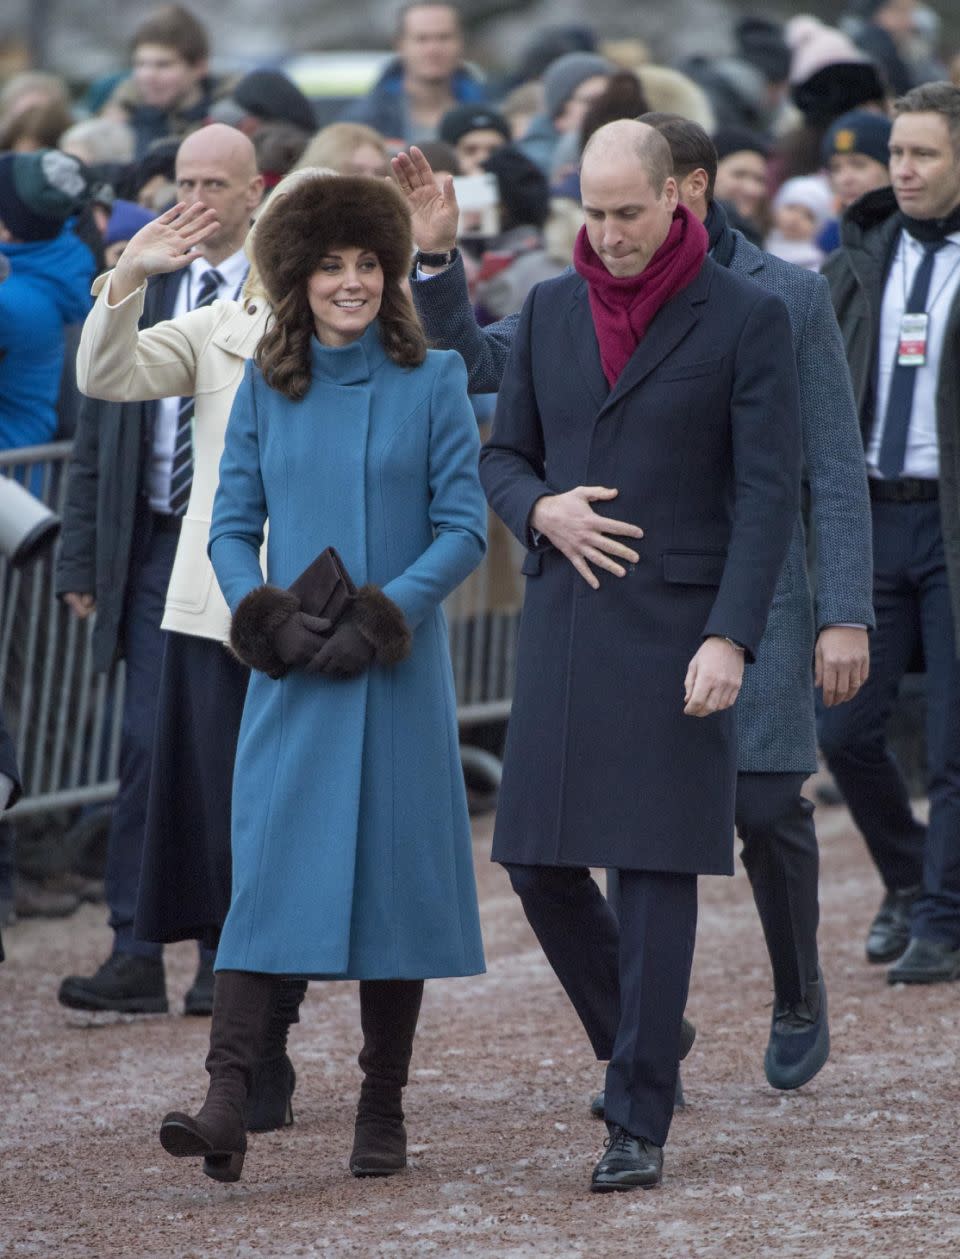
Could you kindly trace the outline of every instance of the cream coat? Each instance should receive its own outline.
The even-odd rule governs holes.
[[[83,328],[77,363],[77,377],[80,390],[93,398],[121,402],[193,395],[195,399],[194,436],[194,477],[188,509],[184,517],[161,628],[227,642],[231,618],[207,556],[209,529],[227,423],[246,360],[252,356],[266,328],[271,310],[262,297],[238,301],[223,300],[144,330],[137,328],[144,304],[145,285],[113,307],[106,302],[109,273],[96,279],[92,290],[97,300]]]

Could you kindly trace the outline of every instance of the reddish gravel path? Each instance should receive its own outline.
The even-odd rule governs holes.
[[[502,872],[488,863],[490,821],[477,824],[476,847],[490,973],[485,978],[429,984],[407,1103],[412,1167],[393,1181],[355,1181],[345,1170],[356,1090],[357,1000],[354,985],[313,985],[292,1049],[299,1076],[294,1129],[252,1139],[241,1184],[222,1188],[203,1177],[196,1162],[168,1159],[155,1138],[159,1117],[171,1104],[194,1106],[202,1098],[207,1021],[174,1016],[96,1022],[58,1007],[54,994],[62,974],[95,966],[108,942],[101,907],[86,907],[71,921],[23,924],[7,934],[9,960],[0,970],[0,1049],[5,1097],[0,1113],[0,1256],[196,1259],[229,1256],[545,1256],[549,1259],[641,1255],[659,1259],[960,1257],[960,1157],[957,1153],[960,1025],[960,984],[921,989],[891,988],[862,958],[862,938],[880,895],[875,877],[842,809],[821,809],[824,963],[830,987],[833,1059],[814,1083],[794,1095],[768,1089],[761,1068],[768,1021],[768,979],[760,932],[745,878],[703,880],[701,926],[690,1008],[700,1033],[684,1074],[689,1105],[674,1121],[662,1188],[655,1192],[592,1197],[586,1187],[604,1130],[586,1114],[589,1096],[602,1080],[578,1025],[531,936]],[[193,950],[180,945],[168,955],[168,986],[175,1003],[191,981]]]

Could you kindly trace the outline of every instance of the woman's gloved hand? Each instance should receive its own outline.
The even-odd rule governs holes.
[[[329,620],[307,615],[301,611],[299,597],[286,590],[267,584],[253,590],[239,602],[231,622],[230,647],[238,659],[249,667],[266,673],[273,679],[284,677],[291,667],[301,667],[309,662],[323,645],[323,634],[331,629]]]
[[[412,635],[401,609],[375,585],[362,586],[349,608],[337,623],[331,635],[307,667],[307,671],[335,678],[355,677],[375,661],[384,666],[395,665],[407,657],[412,645]]]
[[[340,621],[306,667],[306,673],[319,673],[330,677],[343,678],[354,677],[368,667],[374,659],[375,650],[348,612]]]
[[[279,626],[274,635],[273,644],[275,652],[284,665],[290,668],[307,666],[316,655],[326,640],[325,635],[331,630],[331,622],[326,618],[312,616],[301,611],[296,611]]]

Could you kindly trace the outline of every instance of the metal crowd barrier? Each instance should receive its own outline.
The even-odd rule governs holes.
[[[45,555],[18,570],[0,555],[0,702],[17,749],[24,787],[23,798],[9,815],[13,818],[112,800],[117,791],[124,676],[122,662],[107,675],[93,672],[91,648],[94,617],[80,622],[54,595],[54,571],[60,542]],[[511,704],[522,582],[519,573],[521,547],[491,514],[488,554],[482,566],[446,602],[464,768],[491,789],[499,785],[500,763],[488,750],[470,745],[470,729],[508,719]],[[66,492],[66,470],[72,446],[68,441],[0,453],[0,476],[14,476],[54,511],[62,515]]]
[[[482,565],[447,599],[445,610],[449,627],[451,653],[461,735],[461,760],[467,774],[493,792],[500,784],[501,762],[487,750],[470,744],[469,729],[506,720],[511,708],[523,580],[519,573],[524,550],[492,511],[488,516],[488,550]]]
[[[14,818],[109,800],[116,795],[124,676],[122,664],[106,675],[93,672],[91,650],[93,617],[81,622],[54,596],[54,575],[59,542],[42,556],[17,569],[0,555],[0,702],[17,750],[24,791],[22,799],[9,815]],[[0,452],[0,476],[15,478],[61,516],[66,494],[66,470],[72,446],[69,441]]]

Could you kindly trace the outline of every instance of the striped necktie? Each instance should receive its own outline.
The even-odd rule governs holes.
[[[194,472],[193,442],[194,397],[180,398],[171,472],[170,493],[170,513],[181,517],[187,509]],[[194,309],[210,305],[217,296],[223,277],[219,271],[211,268],[204,273],[200,279]]]

